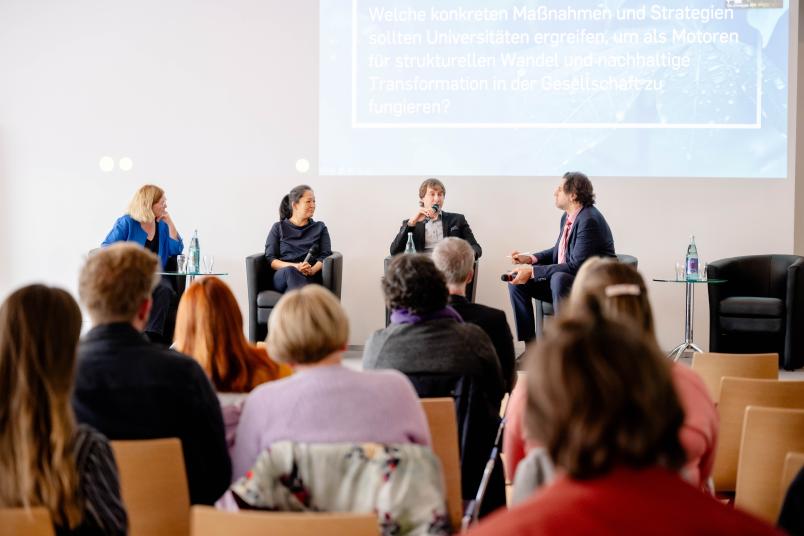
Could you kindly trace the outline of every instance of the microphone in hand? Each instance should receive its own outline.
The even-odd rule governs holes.
[[[514,273],[505,273],[501,275],[501,281],[505,282],[509,282],[515,279],[516,275],[515,271]]]
[[[305,263],[310,264],[313,259],[318,255],[319,249],[318,245],[317,244],[313,244],[305,257],[303,263]]]

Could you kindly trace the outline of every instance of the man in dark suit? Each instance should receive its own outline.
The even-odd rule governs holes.
[[[414,245],[417,252],[431,251],[443,238],[454,236],[466,240],[473,249],[475,258],[479,258],[482,254],[482,249],[476,240],[466,219],[462,214],[443,212],[445,193],[445,187],[442,182],[434,178],[428,178],[419,187],[419,206],[416,212],[408,219],[403,221],[400,229],[390,247],[390,254],[393,255],[404,252],[407,244],[408,233],[412,233]]]
[[[151,290],[158,281],[158,257],[140,246],[129,242],[111,245],[88,259],[79,277],[79,295],[95,326],[83,337],[79,347],[73,405],[78,421],[92,426],[112,440],[129,440],[177,437],[181,442],[192,504],[213,504],[230,485],[231,469],[219,401],[204,371],[194,359],[150,342],[143,334],[152,305]]]
[[[432,254],[432,259],[438,269],[444,274],[449,292],[449,305],[459,313],[464,321],[477,325],[486,332],[494,347],[501,366],[506,391],[510,392],[514,385],[516,372],[513,339],[510,329],[503,311],[480,304],[469,302],[466,297],[466,288],[473,278],[474,252],[468,242],[456,237],[447,237],[436,246]]]
[[[556,207],[563,211],[558,239],[552,248],[530,254],[515,251],[511,253],[512,262],[518,266],[512,270],[513,280],[507,285],[516,320],[518,340],[529,341],[535,337],[535,323],[532,299],[551,302],[557,313],[560,300],[568,294],[577,272],[582,264],[589,258],[595,256],[614,257],[615,253],[612,233],[603,215],[594,207],[595,196],[591,182],[586,175],[580,172],[566,172],[554,193]]]

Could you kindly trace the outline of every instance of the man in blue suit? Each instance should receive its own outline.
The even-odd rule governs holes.
[[[515,251],[511,253],[512,261],[516,266],[512,271],[513,278],[508,285],[509,293],[516,321],[518,340],[529,341],[535,337],[535,323],[532,298],[552,303],[557,312],[560,300],[568,294],[577,272],[582,264],[589,258],[595,256],[615,257],[614,243],[611,231],[603,215],[594,207],[595,196],[591,182],[587,176],[580,172],[566,172],[554,193],[556,207],[563,211],[558,239],[552,248],[530,254]]]

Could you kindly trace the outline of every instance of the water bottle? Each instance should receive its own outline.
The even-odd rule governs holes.
[[[413,239],[413,234],[412,232],[408,232],[407,242],[405,250],[406,255],[407,254],[412,253],[416,253],[416,251]]]
[[[700,278],[699,269],[699,259],[694,237],[694,234],[691,238],[687,251],[685,262],[686,267],[685,272],[686,278],[689,280],[697,280]]]
[[[187,272],[196,274],[200,272],[200,249],[197,230],[194,230],[193,236],[190,242],[188,259],[187,262],[188,263]]]

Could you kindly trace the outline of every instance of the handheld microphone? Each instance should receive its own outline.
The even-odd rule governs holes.
[[[516,274],[514,273],[505,273],[501,275],[501,281],[505,282],[509,282],[513,280],[516,276]]]
[[[434,216],[433,218],[429,217],[430,216],[425,217],[425,223],[426,223],[437,217],[438,213],[438,212],[440,208],[438,204],[433,204],[431,208],[432,212],[433,212]],[[423,207],[423,202],[422,205]]]
[[[319,249],[317,244],[313,244],[305,257],[303,262],[309,264],[311,260],[313,260],[318,254]]]

